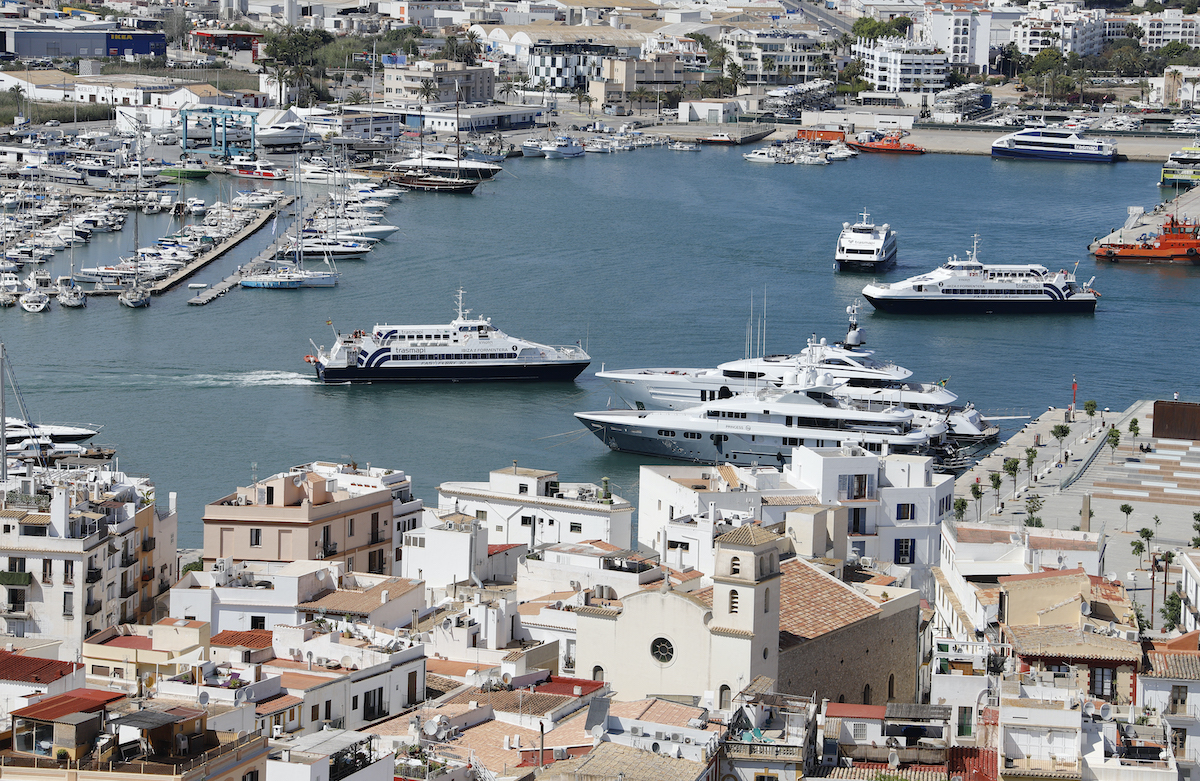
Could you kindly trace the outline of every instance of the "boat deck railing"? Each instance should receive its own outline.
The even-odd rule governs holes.
[[[569,359],[588,359],[591,357],[578,345],[552,345],[553,349],[557,351],[562,357]]]

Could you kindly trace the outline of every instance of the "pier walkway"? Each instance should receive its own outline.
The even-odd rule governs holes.
[[[1141,206],[1129,206],[1129,215],[1124,225],[1093,241],[1089,246],[1089,251],[1094,253],[1101,244],[1110,243],[1128,244],[1141,242],[1143,236],[1160,233],[1163,225],[1167,218],[1172,215],[1181,218],[1200,218],[1200,187],[1183,192],[1171,201],[1160,204],[1148,213]]]

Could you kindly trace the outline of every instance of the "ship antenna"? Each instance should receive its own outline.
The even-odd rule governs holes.
[[[469,314],[471,310],[463,308],[463,300],[464,290],[461,286],[457,291],[455,299],[457,310],[457,319],[461,320],[464,319],[464,315]]]

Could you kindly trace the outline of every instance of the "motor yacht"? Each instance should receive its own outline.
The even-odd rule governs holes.
[[[895,231],[886,223],[878,225],[872,222],[868,213],[864,210],[859,221],[853,224],[844,222],[835,250],[835,262],[839,271],[881,271],[893,265],[896,261],[898,245]]]

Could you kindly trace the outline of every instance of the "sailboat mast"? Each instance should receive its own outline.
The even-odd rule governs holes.
[[[0,342],[0,443],[3,443],[4,453],[0,461],[0,482],[6,483],[8,478],[7,461],[7,439],[5,401],[5,394],[4,390],[5,380],[4,372],[6,360],[6,346]]]

